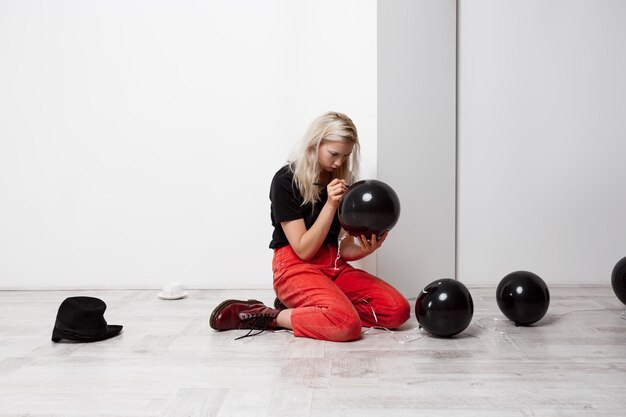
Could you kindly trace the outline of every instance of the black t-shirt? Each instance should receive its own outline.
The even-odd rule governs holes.
[[[307,231],[314,223],[327,199],[327,192],[325,188],[320,192],[320,200],[313,204],[309,203],[302,206],[303,198],[293,181],[293,174],[287,165],[279,170],[273,177],[270,189],[271,213],[270,213],[272,225],[274,226],[274,232],[269,247],[273,249],[282,247],[289,244],[280,222],[295,220],[301,218],[304,220]],[[325,243],[337,244],[340,227],[337,212],[336,212],[329,232],[325,239]]]

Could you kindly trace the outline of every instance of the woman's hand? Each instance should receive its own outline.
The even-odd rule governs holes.
[[[323,244],[328,234],[338,207],[348,187],[343,179],[334,179],[327,185],[328,199],[314,223],[308,230],[306,227],[303,218],[282,222],[281,225],[290,245],[300,259],[307,261],[311,260],[315,255]]]
[[[328,196],[326,205],[327,204],[331,205],[334,209],[338,207],[342,199],[348,188],[348,187],[344,180],[335,178],[327,186],[327,194]]]
[[[376,234],[372,234],[369,238],[365,235],[361,235],[350,239],[346,239],[345,244],[342,244],[341,251],[341,258],[347,261],[354,261],[366,257],[381,247],[388,234],[388,230],[379,237],[376,236]],[[358,239],[358,244],[354,241]]]
[[[361,252],[363,253],[363,257],[368,255],[372,253],[382,246],[383,243],[387,236],[388,230],[379,237],[375,234],[372,234],[369,238],[365,235],[360,235],[358,238],[359,244],[361,248]]]

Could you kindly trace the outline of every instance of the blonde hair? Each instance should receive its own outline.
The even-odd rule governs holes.
[[[341,142],[354,144],[352,152],[345,162],[334,172],[334,178],[339,178],[345,180],[347,184],[352,184],[358,178],[360,149],[356,127],[350,118],[344,114],[336,112],[327,112],[320,116],[311,123],[299,146],[288,160],[289,167],[294,175],[293,182],[304,198],[303,204],[319,202],[321,188],[313,183],[318,182],[321,170],[318,161],[318,154],[320,145],[327,142]]]

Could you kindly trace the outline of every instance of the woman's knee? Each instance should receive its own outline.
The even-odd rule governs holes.
[[[403,325],[410,317],[411,308],[407,299],[403,297],[398,297],[384,307],[384,314],[381,314],[379,325],[389,328],[397,328]]]
[[[335,323],[328,328],[326,336],[328,341],[337,342],[347,342],[358,339],[361,335],[361,319],[356,311],[350,313],[346,312],[335,314],[336,318],[340,318],[340,322]]]
[[[398,299],[392,311],[391,317],[392,319],[391,327],[394,328],[400,327],[403,324],[409,319],[411,310],[410,304],[406,298],[402,297],[403,298]]]
[[[356,310],[350,303],[343,306],[322,306],[300,307],[295,309],[291,317],[291,321],[293,326],[294,335],[302,337],[308,337],[323,340],[339,342],[344,342],[359,339],[361,331],[361,320]]]
[[[396,315],[397,319],[394,327],[399,327],[403,325],[411,316],[411,306],[406,298],[402,298],[396,306]]]
[[[325,313],[325,316],[328,320],[328,325],[325,330],[323,338],[330,341],[341,342],[345,342],[355,340],[359,338],[361,333],[361,320],[356,310],[352,311],[345,311],[332,309],[328,309]]]

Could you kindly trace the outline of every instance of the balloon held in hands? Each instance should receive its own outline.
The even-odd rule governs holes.
[[[341,226],[351,235],[356,236],[362,235],[369,236],[373,234],[380,236],[385,232],[392,229],[399,219],[400,211],[400,201],[395,191],[388,185],[380,180],[364,180],[354,183],[346,192],[339,207],[338,215]]]

